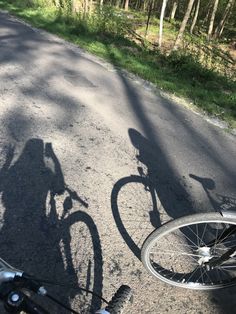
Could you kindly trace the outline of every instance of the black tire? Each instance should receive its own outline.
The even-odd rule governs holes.
[[[236,225],[236,219],[223,217],[220,213],[202,213],[186,216],[169,222],[157,229],[147,237],[143,244],[141,252],[141,259],[145,267],[151,275],[169,284],[176,286],[190,289],[209,290],[231,286],[236,284],[236,261],[235,256],[212,270],[206,270],[203,264],[213,257],[218,257],[231,247],[236,245],[236,235],[234,231],[230,235],[211,246],[210,242],[222,235],[224,230]]]
[[[131,289],[129,286],[123,285],[122,285],[117,291],[110,302],[106,308],[106,312],[107,311],[111,314],[121,314],[124,308],[127,304],[131,297]]]

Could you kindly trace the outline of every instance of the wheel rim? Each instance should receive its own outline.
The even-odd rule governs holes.
[[[236,245],[236,234],[232,233],[226,238],[221,240],[218,244],[209,245],[213,239],[219,238],[223,231],[236,223],[225,221],[215,220],[211,220],[206,222],[195,222],[183,224],[161,234],[150,242],[146,249],[146,265],[148,269],[153,275],[170,284],[195,289],[214,289],[235,284],[236,266],[236,261],[235,257],[230,259],[226,262],[212,270],[207,270],[204,264],[214,258],[220,256],[230,248]]]

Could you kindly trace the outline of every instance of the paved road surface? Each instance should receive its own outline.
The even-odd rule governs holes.
[[[4,13],[0,13],[0,156],[1,170],[0,175],[1,197],[1,255],[11,263],[39,276],[64,282],[79,283],[109,298],[117,287],[124,282],[134,288],[134,301],[127,313],[232,313],[236,304],[235,289],[213,292],[196,292],[172,287],[154,279],[147,274],[138,258],[141,244],[147,234],[160,222],[192,212],[216,210],[224,207],[235,208],[236,198],[236,138],[207,122],[200,116],[164,97],[143,81],[119,71],[96,57],[92,56],[54,36],[35,30]],[[56,289],[57,293],[64,295],[65,302],[69,302],[83,313],[90,313],[89,306],[98,307],[100,301],[87,295],[78,295],[70,289]],[[150,194],[139,181],[140,171],[148,173],[155,185],[158,212],[152,212],[153,204]],[[51,308],[52,313],[59,313],[59,309]]]

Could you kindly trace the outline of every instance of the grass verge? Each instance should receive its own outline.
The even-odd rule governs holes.
[[[116,66],[123,68],[155,84],[157,87],[172,93],[177,96],[187,98],[192,103],[200,108],[207,113],[218,117],[226,121],[232,129],[236,127],[236,82],[218,74],[205,68],[191,56],[177,53],[167,56],[157,51],[152,51],[146,48],[140,46],[131,40],[120,36],[89,29],[87,25],[76,19],[61,15],[54,7],[37,6],[29,4],[29,6],[22,5],[23,1],[18,1],[10,2],[6,0],[0,0],[0,8],[8,11],[30,23],[34,26],[44,29],[80,46],[90,52],[106,59]]]

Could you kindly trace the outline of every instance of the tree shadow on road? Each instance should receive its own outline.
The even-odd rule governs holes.
[[[77,289],[80,285],[101,295],[102,289],[102,254],[99,236],[97,228],[91,217],[85,212],[78,210],[74,212],[73,208],[76,201],[87,208],[88,204],[66,185],[60,163],[54,151],[51,143],[45,143],[40,139],[35,138],[27,141],[21,154],[17,160],[13,163],[14,153],[14,147],[9,145],[6,149],[6,157],[5,162],[0,172],[0,186],[2,194],[2,202],[5,208],[2,224],[0,241],[1,257],[11,264],[37,277],[68,285],[66,288],[49,288],[53,294],[66,304],[70,303],[76,308],[89,314],[92,309],[99,308],[101,303],[98,298],[86,295]],[[46,304],[53,313],[63,313],[62,309]],[[75,289],[70,288],[73,285]]]

